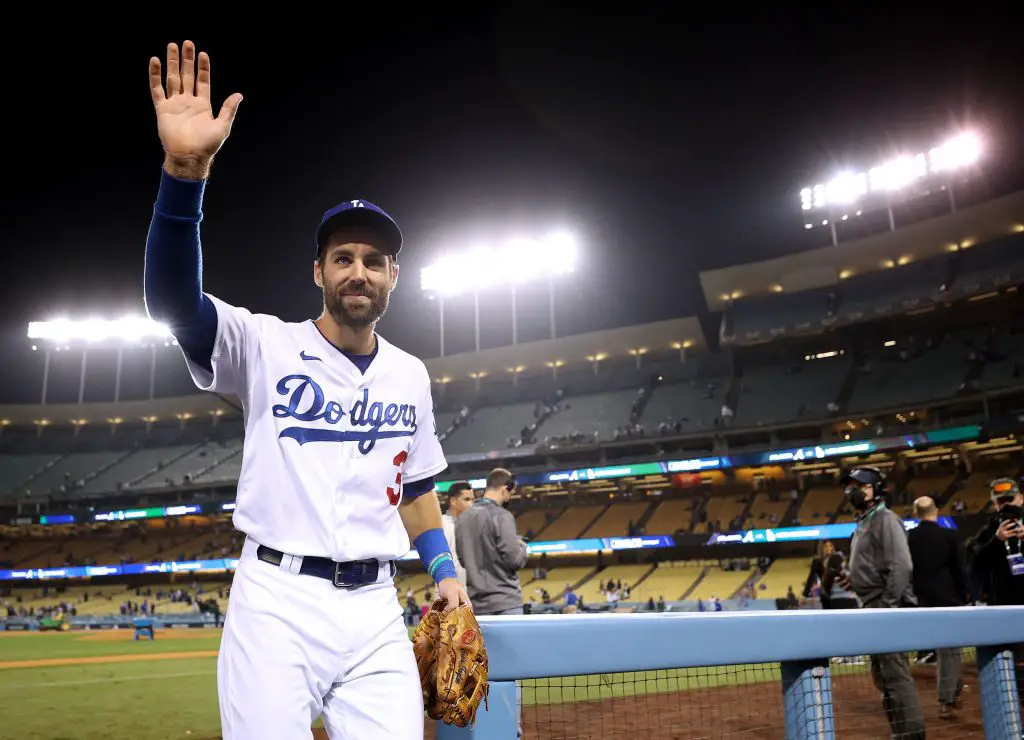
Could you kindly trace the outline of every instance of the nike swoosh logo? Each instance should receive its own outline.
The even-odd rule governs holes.
[[[300,359],[307,361],[318,361],[322,362],[321,358],[311,355],[307,355],[304,351],[300,351]]]

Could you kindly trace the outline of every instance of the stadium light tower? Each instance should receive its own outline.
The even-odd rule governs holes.
[[[94,319],[77,320],[63,319],[30,322],[27,331],[28,338],[34,340],[33,349],[37,349],[41,345],[45,354],[42,386],[41,405],[46,405],[51,352],[70,349],[80,345],[82,351],[79,382],[78,403],[83,403],[88,353],[90,348],[99,348],[115,344],[117,348],[117,358],[114,395],[114,402],[119,402],[123,354],[124,347],[133,345],[144,346],[149,345],[151,349],[149,399],[154,397],[156,351],[157,343],[177,344],[167,326],[147,318],[126,317],[112,320]]]
[[[837,244],[836,219],[844,221],[868,211],[887,209],[890,229],[895,230],[896,226],[892,208],[894,202],[925,195],[938,186],[946,190],[951,212],[956,210],[954,183],[957,177],[967,177],[973,174],[972,167],[980,161],[984,153],[982,138],[976,132],[966,132],[955,136],[925,152],[901,155],[872,167],[866,171],[846,171],[836,174],[830,181],[803,188],[800,192],[801,206],[805,216],[805,229],[813,229],[817,224],[830,227],[833,245]]]
[[[508,287],[511,293],[513,346],[518,343],[516,298],[517,286],[547,279],[549,299],[549,324],[551,340],[556,338],[555,281],[558,277],[575,272],[578,256],[577,242],[574,236],[566,232],[555,232],[538,239],[514,239],[496,247],[478,247],[447,255],[421,270],[421,288],[429,297],[438,299],[440,319],[440,355],[445,355],[444,308],[446,300],[471,292],[474,299],[474,337],[476,351],[480,351],[479,297],[482,291],[496,287]]]

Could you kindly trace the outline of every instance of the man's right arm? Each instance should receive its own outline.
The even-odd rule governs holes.
[[[216,336],[218,319],[216,309],[202,290],[202,259],[200,235],[200,223],[202,219],[202,203],[206,182],[203,178],[189,179],[186,167],[165,166],[161,171],[160,183],[146,244],[144,278],[145,303],[150,317],[166,323],[189,359],[209,373],[213,373],[211,360]]]
[[[502,510],[497,520],[498,530],[496,540],[496,546],[499,559],[512,571],[525,567],[527,560],[527,543],[520,538],[516,530],[515,519],[511,514]]]
[[[200,226],[206,181],[203,172],[190,170],[188,164],[175,166],[168,162],[161,171],[159,190],[146,242],[144,277],[145,302],[150,318],[167,324],[184,352],[190,373],[199,389],[234,394],[243,394],[245,386],[245,364],[251,315],[247,310],[231,306],[203,292]]]

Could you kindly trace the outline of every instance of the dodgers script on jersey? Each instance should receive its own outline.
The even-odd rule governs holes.
[[[234,517],[235,527],[259,543],[287,553],[346,561],[367,559],[392,560],[408,554],[411,544],[398,512],[404,484],[421,480],[445,470],[446,462],[436,433],[429,376],[422,361],[377,336],[377,354],[364,375],[340,350],[326,340],[312,321],[289,323],[272,316],[255,314],[209,295],[218,312],[218,329],[212,356],[213,375],[186,357],[189,373],[200,390],[238,395],[244,407],[245,435]]]

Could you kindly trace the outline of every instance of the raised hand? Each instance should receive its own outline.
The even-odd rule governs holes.
[[[211,80],[209,55],[202,51],[198,56],[198,76],[196,72],[196,51],[192,41],[185,41],[180,58],[178,47],[174,42],[167,47],[166,91],[164,86],[160,59],[154,56],[149,63],[150,88],[157,119],[158,133],[166,155],[165,167],[171,174],[188,179],[201,179],[207,176],[213,158],[229,135],[242,97],[240,93],[234,93],[225,100],[217,116],[213,115],[211,100]]]

